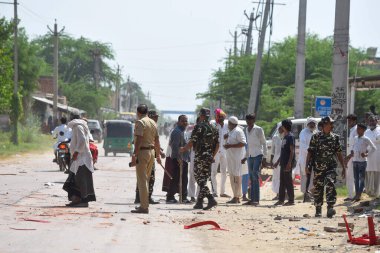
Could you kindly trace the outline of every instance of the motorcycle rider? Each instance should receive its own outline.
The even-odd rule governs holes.
[[[55,158],[54,157],[53,162],[57,162],[57,150],[59,143],[64,142],[66,142],[70,140],[72,135],[72,129],[70,128],[66,125],[67,121],[66,117],[61,117],[60,122],[61,120],[61,125],[57,126],[52,132],[52,134],[53,138],[57,138],[57,142],[53,145]]]

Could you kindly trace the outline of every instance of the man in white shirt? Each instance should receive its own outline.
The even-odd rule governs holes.
[[[358,136],[356,136],[354,140],[354,144],[351,150],[350,158],[352,158],[353,164],[354,175],[355,183],[355,189],[356,195],[354,201],[360,201],[362,192],[363,192],[365,179],[365,173],[367,165],[367,158],[369,154],[373,153],[376,149],[375,145],[372,142],[367,136],[364,136],[364,133],[367,129],[367,125],[359,123],[357,126],[357,132]]]
[[[271,200],[278,200],[279,196],[280,176],[280,165],[276,166],[278,167],[273,167],[273,164],[280,158],[282,143],[283,133],[283,129],[280,127],[278,127],[278,134],[274,135],[272,139],[272,151],[270,164],[271,164],[273,168],[272,183],[272,190],[276,195],[277,196]]]
[[[233,198],[226,203],[236,204],[240,203],[240,198],[242,195],[242,162],[241,164],[242,157],[242,153],[246,144],[246,139],[243,131],[238,125],[238,120],[236,116],[231,116],[228,121],[228,128],[229,130],[226,144],[224,146],[227,152],[228,171],[230,177],[230,181],[233,193]]]
[[[366,176],[365,183],[366,193],[372,197],[380,197],[380,126],[377,125],[377,117],[373,115],[369,117],[369,128],[365,131],[365,135],[373,142],[376,147],[376,151],[368,155],[367,160]]]
[[[93,183],[93,179],[92,174],[94,170],[92,157],[89,146],[89,130],[87,124],[84,120],[80,119],[78,115],[75,115],[73,120],[69,122],[68,126],[73,129],[72,130],[71,149],[72,153],[71,163],[69,176],[63,186],[63,190],[67,191],[69,200],[72,201],[66,206],[75,207],[88,207],[88,202],[96,200]]]
[[[348,201],[349,201],[353,200],[355,196],[355,192],[354,175],[352,159],[349,158],[349,156],[345,159],[347,160],[348,158],[346,175],[345,180],[346,178],[346,185],[348,192],[348,197],[343,200]],[[348,126],[350,129],[348,144],[347,150],[351,150],[353,146],[355,137],[357,136],[357,117],[355,114],[351,114],[347,116]]]
[[[218,196],[218,190],[217,179],[216,179],[218,167],[220,166],[221,177],[220,188],[220,197],[230,197],[225,192],[225,186],[227,175],[227,168],[226,151],[223,146],[224,140],[224,135],[228,133],[228,126],[223,122],[226,118],[226,114],[220,109],[215,109],[216,121],[216,127],[219,133],[219,142],[220,144],[219,149],[215,157],[215,161],[212,165],[211,174],[211,180],[213,196],[216,197]]]
[[[247,142],[247,148],[246,157],[242,160],[243,164],[247,159],[248,163],[249,172],[251,183],[251,189],[250,187],[251,195],[251,200],[243,205],[251,205],[258,206],[260,199],[260,168],[262,164],[266,164],[267,148],[266,141],[263,129],[255,124],[256,114],[247,114],[246,117],[247,126],[246,130]]]
[[[314,185],[310,184],[309,185],[308,189],[306,189],[307,175],[305,167],[307,166],[306,164],[306,160],[308,152],[309,145],[312,135],[316,133],[316,123],[317,123],[315,119],[311,117],[307,117],[307,127],[303,129],[300,133],[299,138],[300,143],[299,146],[299,155],[298,160],[296,166],[300,171],[301,177],[301,192],[304,193],[304,202],[310,202],[311,200],[309,193],[313,186]],[[310,176],[310,180],[312,183],[313,179],[313,171]]]
[[[67,121],[66,117],[63,117],[59,120],[61,121],[61,125],[56,127],[52,132],[52,136],[57,139],[57,141],[53,146],[54,150],[55,158],[53,161],[53,162],[57,162],[57,153],[56,151],[59,143],[67,141],[71,139],[72,135],[72,129],[70,128],[66,125]]]

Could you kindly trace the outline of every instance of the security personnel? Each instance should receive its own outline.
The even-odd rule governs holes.
[[[155,177],[155,163],[153,163],[153,168],[152,166],[151,174],[149,179],[149,183],[148,187],[149,191],[149,204],[159,204],[159,202],[154,200],[152,197],[153,189],[154,189]],[[158,118],[159,116],[155,110],[149,110],[148,115],[148,117],[155,121],[157,124]],[[136,187],[136,195],[134,203],[137,204],[139,204],[140,203],[139,190],[137,186]],[[161,150],[160,152],[161,158],[164,158],[165,156]]]
[[[196,125],[192,133],[189,141],[184,147],[180,148],[180,152],[184,152],[189,150],[190,148],[194,146],[195,155],[194,162],[194,173],[195,179],[200,188],[200,190],[197,201],[193,209],[200,209],[207,210],[217,205],[217,203],[210,191],[207,185],[207,182],[211,175],[211,166],[214,160],[214,158],[219,148],[219,137],[218,130],[213,126],[209,122],[210,110],[206,108],[202,108],[199,113],[200,123]],[[203,200],[206,196],[208,198],[208,202],[207,206],[203,209]]]
[[[132,156],[131,166],[136,166],[136,171],[137,183],[139,191],[140,201],[140,207],[136,208],[137,209],[130,211],[133,213],[149,213],[149,205],[148,184],[154,162],[155,154],[160,154],[160,146],[158,133],[157,126],[154,120],[150,119],[147,115],[148,111],[148,107],[144,104],[140,104],[137,108],[137,116],[139,120],[136,121],[134,134],[135,136],[134,141],[134,152]],[[161,159],[159,155],[156,158],[158,163],[161,164]]]
[[[307,165],[313,155],[314,161],[314,182],[313,180],[314,188],[314,204],[316,208],[315,217],[321,217],[321,210],[323,203],[324,187],[326,187],[327,216],[327,217],[332,218],[336,213],[333,207],[336,202],[336,192],[335,185],[337,173],[336,174],[337,163],[335,157],[337,157],[343,168],[342,173],[342,177],[345,177],[345,171],[346,169],[342,154],[342,147],[339,141],[339,135],[332,133],[334,121],[329,117],[324,117],[321,121],[323,125],[323,130],[313,135],[310,141],[307,158]]]

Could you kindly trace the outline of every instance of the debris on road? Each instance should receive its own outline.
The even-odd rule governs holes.
[[[22,218],[22,220],[27,221],[35,222],[44,223],[50,223],[50,221],[45,220],[41,220],[26,218]]]
[[[18,228],[10,227],[10,229],[14,230],[25,231],[29,231],[36,230],[38,229],[32,228]]]

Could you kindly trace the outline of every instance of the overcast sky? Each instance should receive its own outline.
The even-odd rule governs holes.
[[[81,36],[94,40],[111,43],[117,59],[112,65],[120,64],[123,68],[123,76],[130,75],[131,79],[141,84],[145,93],[150,92],[153,101],[160,110],[174,109],[179,110],[193,110],[201,101],[195,99],[197,93],[206,91],[212,72],[222,66],[221,60],[227,55],[226,51],[233,45],[230,33],[242,25],[247,25],[248,21],[243,14],[244,9],[249,13],[258,4],[245,0],[110,0],[106,1],[92,0],[20,0],[19,13],[21,24],[32,38],[47,33],[47,25],[52,26],[57,18],[59,29],[65,25],[65,33],[75,37]],[[350,38],[352,46],[359,47],[380,46],[379,20],[380,0],[351,0]],[[307,31],[316,33],[323,37],[332,36],[334,28],[335,0],[308,0],[307,17]],[[274,7],[272,41],[280,41],[285,37],[297,34],[298,8],[299,0],[276,0],[287,5],[278,5]],[[13,6],[0,4],[0,16],[13,17]],[[257,34],[255,33],[253,45],[255,51],[257,46]],[[245,36],[240,36],[239,41],[243,40]]]

